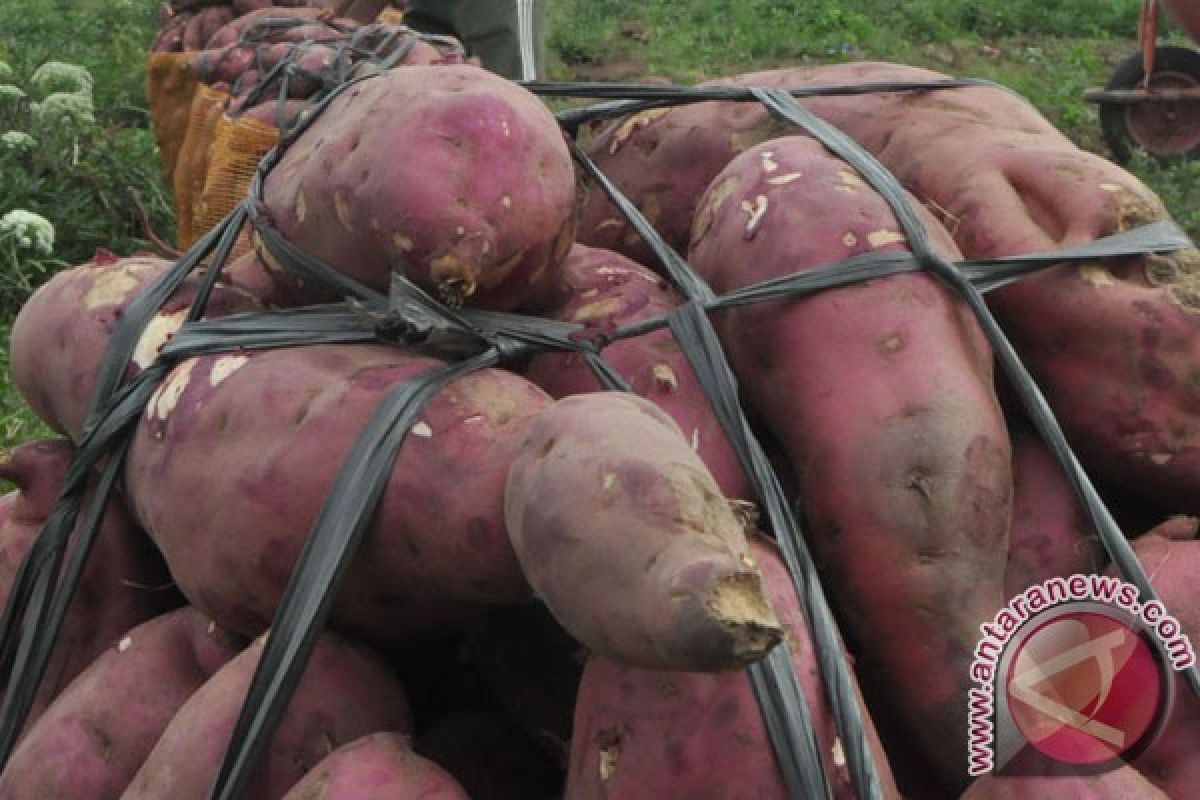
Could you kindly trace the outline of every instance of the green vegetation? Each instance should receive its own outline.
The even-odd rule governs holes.
[[[53,253],[0,241],[0,319],[9,319],[29,288],[60,265],[87,260],[98,247],[124,252],[148,247],[142,237],[144,223],[164,236],[171,236],[170,200],[162,181],[144,96],[146,49],[158,22],[154,3],[87,0],[11,0],[0,5],[0,59],[9,69],[0,68],[0,124],[0,217],[17,208],[45,217],[54,229]],[[135,192],[148,220],[144,222],[131,193]]]
[[[551,0],[551,64],[555,78],[640,81],[655,78],[686,82],[773,65],[871,59],[912,63],[952,74],[993,79],[1025,95],[1080,145],[1104,154],[1095,107],[1082,102],[1083,89],[1103,84],[1116,63],[1134,50],[1139,0],[1063,0],[1054,4],[1029,0],[830,0],[818,3],[762,0]],[[148,230],[172,240],[171,197],[163,183],[144,95],[146,51],[157,27],[157,3],[146,0],[5,0],[0,9],[0,219],[17,208],[45,219],[53,230],[53,248],[47,248],[40,223],[26,216],[0,223],[0,334],[5,336],[12,317],[29,290],[62,264],[84,261],[100,246],[122,253],[149,248]],[[1200,238],[1200,162],[1165,167],[1142,157],[1131,168],[1153,187],[1194,237]],[[5,353],[0,354],[0,442],[11,443],[45,432],[8,386]],[[47,61],[83,67],[90,79],[85,90],[70,69],[34,78]],[[46,100],[56,91],[76,98]]]

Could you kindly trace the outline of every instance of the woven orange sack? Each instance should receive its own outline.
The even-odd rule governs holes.
[[[168,182],[172,181],[177,160],[187,134],[193,101],[198,85],[190,67],[191,55],[187,53],[163,52],[153,52],[148,55],[146,93],[163,171]]]

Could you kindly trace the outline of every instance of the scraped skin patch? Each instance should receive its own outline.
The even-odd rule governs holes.
[[[645,128],[655,120],[669,113],[670,109],[652,109],[632,116],[619,127],[610,146],[610,154],[615,154],[623,143],[630,137],[637,128]]]
[[[872,247],[876,248],[885,246],[891,244],[904,243],[906,240],[905,236],[900,232],[888,230],[879,230],[867,234],[868,241]]]
[[[1077,269],[1082,280],[1091,285],[1098,288],[1116,285],[1116,280],[1112,273],[1103,267],[1095,264],[1084,264]]]
[[[147,408],[147,418],[165,421],[177,405],[189,383],[196,361],[192,359],[182,364],[173,371],[166,381],[152,396]]]
[[[187,308],[173,313],[155,315],[147,325],[135,348],[132,361],[141,369],[146,369],[156,360],[162,348],[171,337],[180,329],[188,313]]]
[[[249,361],[249,357],[244,355],[232,355],[219,358],[214,362],[210,371],[209,382],[211,387],[217,386],[242,367]]]
[[[84,296],[84,305],[89,310],[104,306],[120,304],[138,284],[138,280],[130,270],[126,269],[106,271],[98,277],[92,287]]]

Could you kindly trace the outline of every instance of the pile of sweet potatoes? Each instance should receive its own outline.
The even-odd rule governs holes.
[[[275,615],[334,489],[371,476],[341,474],[373,417],[405,384],[439,372],[464,353],[362,301],[398,286],[488,347],[482,326],[512,311],[571,332],[555,346],[511,351],[431,392],[406,430],[299,684],[244,792],[252,800],[779,798],[797,797],[777,748],[776,701],[755,691],[765,669],[789,675],[808,720],[806,780],[836,798],[855,798],[860,757],[874,764],[877,797],[1185,798],[1196,792],[1200,761],[1185,740],[1196,732],[1200,703],[1180,681],[1164,736],[1117,771],[1084,779],[1043,763],[1029,774],[968,777],[968,696],[980,627],[1031,583],[1113,568],[1060,466],[1027,423],[970,303],[937,275],[910,270],[788,299],[738,303],[709,313],[746,417],[740,433],[759,440],[797,516],[822,589],[788,570],[795,551],[765,529],[755,455],[721,425],[732,397],[709,399],[714,371],[661,323],[701,284],[720,295],[862,259],[903,257],[912,245],[895,210],[856,168],[754,103],[695,103],[617,119],[582,144],[694,269],[700,284],[673,287],[650,250],[599,188],[582,197],[564,132],[539,98],[468,63],[380,71],[347,88],[285,150],[262,184],[255,251],[223,265],[207,259],[153,313],[117,383],[162,376],[128,426],[119,481],[24,734],[0,774],[0,800],[207,798],[262,653],[276,641]],[[1135,520],[1136,552],[1185,632],[1197,635],[1195,521],[1170,516],[1195,510],[1193,439],[1200,435],[1193,250],[1057,265],[987,296],[1122,520]],[[1124,171],[1075,148],[1022,100],[995,87],[806,99],[807,108],[846,131],[899,178],[936,255],[948,261],[1006,256],[1085,242],[1166,216],[1157,198]],[[0,465],[16,491],[0,500],[0,577],[8,582],[63,489],[75,448],[89,445],[108,346],[171,263],[144,255],[101,259],[60,272],[27,302],[11,331],[11,377],[31,408],[65,438],[19,446]],[[175,2],[160,47],[194,50],[201,69],[245,76],[244,30],[271,13],[291,22],[258,56],[349,27],[318,8],[259,9],[264,3]],[[166,349],[193,315],[237,325],[319,302],[381,336],[367,343],[294,342],[175,355]],[[786,86],[938,77],[895,65],[868,64],[739,76],[734,86]],[[322,261],[326,274],[297,271],[279,239]],[[592,369],[598,352],[631,390],[608,390]],[[822,590],[840,630],[820,629]],[[831,691],[834,664],[850,678]],[[848,711],[863,730],[838,729]]]

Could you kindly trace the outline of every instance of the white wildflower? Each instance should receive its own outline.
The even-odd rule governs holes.
[[[22,131],[11,130],[0,135],[0,149],[23,152],[34,149],[37,145],[37,140],[29,134]]]
[[[12,84],[0,84],[0,102],[7,101],[18,101],[26,96],[24,91],[17,86]]]
[[[43,127],[57,126],[61,127],[88,128],[95,124],[93,100],[89,94],[57,92],[48,96],[40,103],[34,103],[31,108],[35,119]]]
[[[50,61],[39,67],[30,78],[30,84],[39,96],[45,97],[58,93],[84,93],[90,95],[93,87],[93,78],[85,67],[62,62]]]
[[[41,215],[22,209],[15,209],[0,217],[0,239],[12,237],[21,248],[34,249],[48,256],[53,251],[55,232],[51,223]]]

